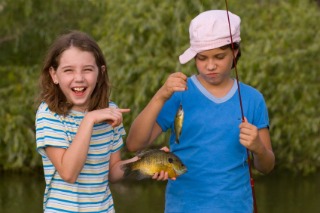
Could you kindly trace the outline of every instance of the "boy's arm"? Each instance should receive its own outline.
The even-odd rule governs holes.
[[[253,151],[254,159],[254,165],[257,170],[265,174],[270,172],[273,170],[275,163],[275,157],[272,149],[270,136],[269,131],[267,128],[263,128],[258,131],[260,141],[262,145],[261,147],[254,152]]]
[[[175,91],[186,91],[186,86],[187,76],[180,72],[177,72],[170,75],[163,86],[156,93],[148,104],[143,110],[137,117],[132,124],[130,129],[126,140],[127,148],[131,151],[135,151],[144,148],[153,142],[156,137],[159,136],[162,131],[160,127],[156,122],[157,117],[166,101],[168,100]]]
[[[265,174],[271,172],[274,167],[275,163],[275,157],[272,149],[270,136],[268,128],[265,128],[259,129],[255,126],[249,123],[248,122],[246,118],[244,122],[240,124],[240,143],[243,145],[253,153],[254,159],[254,165],[257,170]]]

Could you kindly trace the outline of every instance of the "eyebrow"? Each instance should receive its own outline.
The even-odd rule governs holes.
[[[88,68],[86,67],[94,68],[96,66],[94,65],[90,65],[92,64],[88,65],[84,65],[83,67]]]
[[[85,65],[82,67],[86,68],[91,67],[89,68],[94,68],[95,66],[96,65],[87,64],[89,65]],[[67,66],[62,66],[61,69],[71,68],[75,67],[72,65],[65,65]]]
[[[225,55],[227,53],[223,52],[218,52],[220,53],[213,54],[213,56],[221,55]],[[204,54],[198,53],[197,55],[204,57],[208,57],[209,56]]]

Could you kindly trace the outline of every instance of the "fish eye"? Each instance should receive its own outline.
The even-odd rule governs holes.
[[[168,162],[171,163],[173,163],[173,159],[172,158],[168,158]]]

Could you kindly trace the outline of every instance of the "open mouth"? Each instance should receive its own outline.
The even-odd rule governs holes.
[[[76,93],[76,94],[80,94],[85,92],[86,88],[84,87],[75,87],[71,89],[73,90],[72,91]]]

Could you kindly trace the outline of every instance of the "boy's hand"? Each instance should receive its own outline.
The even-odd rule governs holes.
[[[158,174],[158,172],[153,175],[152,179],[160,181],[164,181],[169,179],[168,174],[167,172],[163,171],[159,172]],[[162,150],[166,152],[170,152],[170,149],[167,147],[165,146],[160,149],[161,150]],[[176,178],[171,178],[171,180],[176,180]]]
[[[177,91],[185,91],[187,88],[187,76],[181,72],[175,72],[168,77],[164,85],[160,88],[159,92],[158,92],[160,96],[166,100],[170,98],[173,93]]]
[[[255,150],[259,149],[260,143],[258,131],[258,128],[248,122],[247,118],[244,118],[244,122],[243,122],[239,125],[240,131],[240,143],[244,146],[250,150],[254,152]]]

